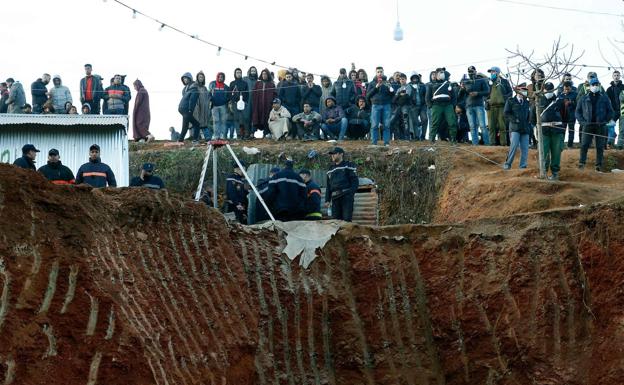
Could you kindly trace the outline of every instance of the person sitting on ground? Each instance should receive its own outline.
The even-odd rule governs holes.
[[[226,212],[234,212],[235,215],[238,222],[245,225],[247,224],[247,198],[248,190],[245,184],[244,175],[242,170],[238,164],[234,162],[232,165],[233,169],[233,174],[228,175],[226,185]],[[241,162],[241,165],[245,168],[245,164]]]
[[[325,201],[326,208],[331,205],[333,218],[343,220],[349,222],[352,220],[354,201],[354,197],[359,185],[356,166],[351,162],[344,160],[344,150],[340,147],[335,147],[328,153],[331,157],[332,163],[327,174]]]
[[[142,167],[140,176],[137,176],[132,179],[130,183],[130,187],[145,187],[151,189],[164,189],[165,187],[164,183],[161,178],[153,174],[155,167],[154,163],[144,163]]]
[[[338,139],[339,141],[343,141],[347,131],[348,121],[342,108],[336,104],[336,100],[332,95],[325,100],[325,109],[322,115],[322,123],[321,127],[326,139]]]
[[[286,108],[282,106],[281,100],[279,98],[275,98],[272,102],[272,108],[269,114],[268,126],[271,133],[273,139],[277,141],[283,138],[286,138],[288,133],[290,129],[290,122],[291,114]]]
[[[81,110],[83,115],[87,115],[91,114],[91,108],[90,104],[86,103],[82,105],[82,109]]]
[[[279,167],[272,167],[269,172],[268,178],[263,178],[259,180],[257,184],[257,188],[258,192],[271,212],[273,213],[274,207],[274,202],[270,200],[268,194],[269,186],[269,182],[273,176],[280,172]],[[270,218],[259,199],[256,199],[255,222],[256,223],[263,221],[269,220]]]
[[[49,99],[48,102],[45,103],[43,107],[43,114],[55,114],[55,110],[53,105],[51,101]]]
[[[513,162],[518,147],[520,147],[521,153],[520,163],[519,167],[523,169],[527,168],[527,164],[529,144],[529,138],[531,130],[530,123],[530,106],[527,99],[528,91],[526,83],[522,83],[515,88],[516,96],[508,99],[504,108],[504,116],[509,125],[510,135],[510,149],[504,167],[505,170],[509,170]]]
[[[59,185],[70,185],[75,184],[75,179],[72,171],[60,161],[60,155],[58,150],[53,148],[49,150],[47,164],[39,168],[38,172],[42,174],[47,179],[54,184]]]
[[[73,106],[72,102],[69,102],[69,101],[65,103],[64,108],[64,112],[65,114],[69,114],[70,112],[71,107]]]
[[[94,144],[89,147],[89,162],[82,165],[79,169],[76,176],[76,184],[80,184],[84,183],[96,188],[113,187],[117,187],[115,176],[111,168],[106,164],[101,161],[100,154],[100,145]]]
[[[357,105],[349,107],[346,112],[348,119],[348,123],[347,136],[351,139],[360,139],[365,138],[370,131],[370,110],[367,104],[365,96],[359,96],[357,99]]]
[[[31,105],[27,103],[22,107],[22,113],[25,114],[32,114],[33,110]]]
[[[72,105],[73,106],[70,106],[68,113],[70,115],[78,115],[78,112],[76,107]]]
[[[173,126],[172,125],[169,129],[170,133],[170,140],[174,142],[177,142],[179,139],[180,135],[181,134],[177,132]]]
[[[564,128],[561,115],[561,111],[565,109],[563,100],[557,98],[555,94],[555,88],[552,82],[546,82],[544,85],[544,94],[537,97],[537,102],[540,107],[541,114],[542,134],[542,144],[546,173],[550,168],[551,172],[549,179],[554,181],[559,180],[559,176],[561,153],[563,149],[563,142]],[[537,120],[534,112],[532,112],[531,123],[535,125]]]
[[[319,185],[312,179],[311,172],[309,169],[302,169],[299,171],[299,175],[303,180],[306,185],[306,198],[304,206],[305,215],[304,218],[306,220],[318,220],[322,219],[321,206],[321,190]]]
[[[37,153],[40,152],[33,144],[27,144],[22,147],[22,156],[14,161],[13,165],[26,169],[30,169],[36,172],[36,167],[35,165]]]
[[[319,131],[322,118],[320,114],[313,110],[311,104],[307,102],[303,104],[303,112],[296,115],[292,118],[292,121],[296,127],[297,137],[304,140],[319,140]]]
[[[287,159],[284,167],[270,179],[267,195],[270,201],[274,202],[275,212],[273,213],[275,218],[282,221],[289,221],[302,219],[304,215],[304,208],[306,197],[306,185],[301,178],[293,169],[294,161]]]

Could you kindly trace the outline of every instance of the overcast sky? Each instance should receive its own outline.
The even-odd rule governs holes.
[[[173,1],[125,0],[130,6],[205,39],[228,48],[306,71],[336,76],[340,67],[350,68],[350,62],[372,74],[376,65],[383,65],[388,73],[397,70],[409,73],[414,70],[425,74],[439,66],[446,66],[457,81],[471,63],[481,72],[493,65],[506,68],[506,48],[513,49],[518,45],[528,51],[545,52],[559,35],[567,42],[586,52],[580,62],[592,65],[607,65],[597,49],[599,41],[608,59],[616,64],[618,60],[607,38],[624,39],[620,18],[535,8],[489,0],[403,0],[399,2],[401,23],[405,37],[400,43],[393,40],[393,31],[396,24],[396,2],[388,0],[323,0],[311,1],[289,0],[262,1],[254,0],[219,1],[179,0]],[[182,73],[204,71],[211,81],[219,70],[225,72],[228,84],[232,79],[234,68],[241,67],[245,73],[251,64],[261,69],[266,65],[226,53],[216,56],[216,49],[167,29],[159,32],[159,25],[140,16],[132,19],[132,12],[109,0],[33,0],[11,1],[5,0],[1,3],[2,23],[0,79],[13,77],[23,83],[30,103],[30,84],[44,72],[61,75],[64,84],[70,88],[75,104],[79,105],[79,81],[84,75],[83,64],[92,63],[94,71],[108,81],[115,73],[127,74],[126,82],[130,87],[136,78],[140,78],[150,94],[152,118],[151,132],[159,139],[168,138],[168,127],[173,126],[180,131],[181,119],[177,111],[181,88],[180,77]],[[536,3],[620,14],[624,12],[622,0],[526,0]],[[596,70],[603,82],[612,80],[607,68]],[[582,69],[583,78],[589,69]],[[268,66],[277,73],[278,68]]]

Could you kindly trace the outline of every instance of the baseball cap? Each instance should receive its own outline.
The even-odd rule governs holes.
[[[153,163],[144,163],[142,167],[142,169],[148,172],[152,172],[154,170],[155,166]]]
[[[40,150],[36,149],[36,147],[32,144],[25,144],[22,148],[22,153],[27,153],[30,151],[40,152]]]
[[[475,66],[469,66],[467,70],[469,71],[467,72],[470,72],[475,71],[476,73],[476,69]]]
[[[58,150],[54,148],[53,148],[49,150],[48,155],[53,155],[58,156],[59,154],[59,150]]]
[[[100,149],[100,146],[96,144],[92,144],[94,145],[91,145],[89,149],[90,151],[95,150],[97,150],[99,153]]]
[[[494,66],[490,68],[487,72],[492,73],[490,72],[495,72],[500,73],[501,71],[502,70],[498,67]]]
[[[591,79],[590,77],[589,84],[592,85],[600,84],[600,82],[597,77],[592,77]]]
[[[339,153],[344,154],[344,150],[340,147],[335,147],[329,151],[329,154],[337,154]]]

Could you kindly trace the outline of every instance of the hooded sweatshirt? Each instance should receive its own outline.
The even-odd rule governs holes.
[[[139,79],[136,79],[133,84],[138,91],[135,101],[132,118],[133,122],[133,131],[134,139],[140,139],[145,138],[150,134],[149,129],[151,118],[149,99],[149,94]]]
[[[196,76],[196,82],[198,93],[198,98],[193,114],[194,118],[199,122],[199,128],[207,128],[211,122],[212,118],[210,107],[210,93],[209,93],[205,83],[205,75],[203,71],[199,71]],[[201,82],[199,79],[199,75],[203,75],[203,79]]]
[[[231,96],[231,100],[235,103],[239,101],[241,94],[244,102],[247,103],[249,99],[249,88],[248,84],[242,77],[236,78],[236,72],[240,70],[242,75],[242,71],[240,68],[236,68],[234,72],[234,80],[230,84],[230,90],[232,91]]]
[[[209,87],[211,98],[212,103],[212,107],[218,107],[226,105],[229,99],[229,88],[224,82],[220,82],[216,80],[211,82]],[[221,74],[225,80],[225,74],[222,72],[218,72],[216,78],[218,79]]]
[[[50,91],[51,96],[50,97],[54,108],[57,113],[65,113],[65,104],[68,102],[73,103],[72,97],[70,91],[68,87],[62,85],[61,77],[57,75],[52,78],[59,80],[59,85],[54,85]]]
[[[23,87],[19,81],[15,81],[10,87],[9,96],[6,102],[8,106],[7,111],[9,113],[17,114],[22,113],[22,107],[26,104],[26,100],[25,93]]]

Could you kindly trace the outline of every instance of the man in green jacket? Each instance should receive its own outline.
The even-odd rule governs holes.
[[[506,125],[504,117],[504,107],[506,102],[512,95],[512,89],[508,80],[501,76],[499,67],[491,67],[488,71],[490,74],[490,79],[491,83],[489,96],[486,103],[488,111],[489,137],[489,141],[491,145],[495,145],[497,132],[499,135],[500,145],[507,146],[507,134]]]

